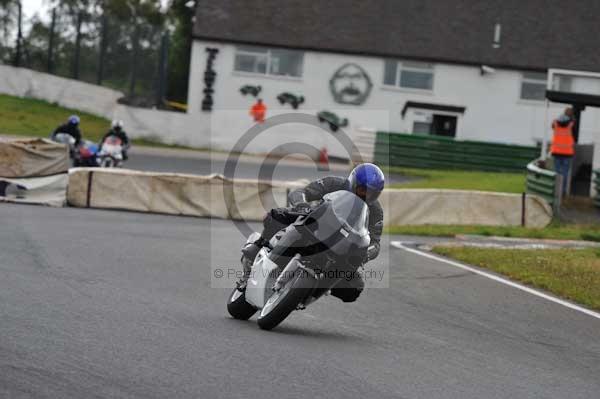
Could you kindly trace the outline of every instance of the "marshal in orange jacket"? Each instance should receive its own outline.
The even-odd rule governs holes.
[[[573,122],[569,122],[568,124],[563,126],[555,121],[553,123],[553,138],[551,146],[551,152],[553,155],[570,156],[574,156],[574,150],[575,142],[573,136]]]
[[[250,113],[256,122],[264,122],[266,114],[267,109],[263,102],[259,99],[257,103],[254,104],[251,108]]]

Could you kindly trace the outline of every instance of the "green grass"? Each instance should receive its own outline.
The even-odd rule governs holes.
[[[391,226],[386,228],[386,233],[391,234],[396,234],[445,237],[452,237],[462,234],[471,234],[487,236],[495,236],[519,238],[553,239],[570,240],[578,240],[595,241],[600,242],[600,224],[591,225],[563,224],[554,223],[545,228],[529,228],[517,226],[489,226],[467,225],[419,225]]]
[[[107,132],[110,127],[110,121],[101,117],[77,110],[64,108],[44,101],[26,98],[21,98],[4,95],[0,95],[0,134],[33,137],[49,137],[52,131],[58,126],[66,121],[69,115],[76,114],[80,116],[81,120],[80,128],[85,138],[93,141],[97,141]]]
[[[110,120],[78,110],[65,108],[42,100],[27,98],[22,98],[0,94],[0,134],[27,137],[49,137],[52,131],[59,125],[64,123],[70,115],[75,114],[79,115],[81,120],[80,128],[84,138],[96,142],[110,129]],[[132,143],[136,145],[169,148],[203,150],[184,146],[161,143],[157,138],[148,137],[132,139]]]
[[[464,247],[436,247],[432,250],[441,255],[449,257],[505,275],[514,280],[519,281],[527,285],[542,289],[567,299],[577,302],[594,309],[600,310],[600,250],[592,248],[586,249],[547,249],[543,250],[499,249]]]
[[[520,173],[485,172],[452,170],[438,170],[403,168],[390,168],[389,171],[402,174],[407,176],[417,178],[417,180],[405,183],[397,183],[390,186],[393,188],[424,188],[473,190],[499,192],[514,193],[521,193],[525,191],[525,187],[526,173]]]

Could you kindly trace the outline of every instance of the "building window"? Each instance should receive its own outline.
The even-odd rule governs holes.
[[[450,137],[455,137],[456,135],[458,117],[451,115],[434,114],[427,117],[426,120],[413,122],[413,134],[422,135],[432,135]]]
[[[238,46],[236,50],[234,68],[235,71],[247,72],[259,74],[281,76],[302,77],[303,56],[303,52],[290,50],[278,49],[271,49],[254,46]]]
[[[546,88],[547,82],[547,75],[543,73],[524,72],[522,75],[521,88],[521,93],[520,98],[526,100],[540,101],[544,101],[545,97]]]
[[[420,62],[403,62],[392,60],[385,60],[384,77],[384,85],[397,86],[403,88],[433,91],[434,70],[434,65]]]

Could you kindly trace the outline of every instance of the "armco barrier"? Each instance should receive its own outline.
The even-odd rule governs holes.
[[[559,209],[561,200],[561,193],[559,181],[560,177],[553,171],[541,168],[538,164],[539,160],[531,161],[527,166],[526,191],[529,194],[534,194],[546,200],[555,212]]]
[[[531,160],[539,154],[539,148],[531,146],[510,145],[472,141],[461,141],[445,137],[378,132],[375,147],[375,158],[376,162],[383,165],[422,168],[454,169],[493,171],[508,171],[521,172]]]
[[[290,189],[304,186],[307,181],[259,183],[253,180],[229,180],[220,175],[202,176],[143,172],[126,170],[79,168],[70,171],[67,197],[69,205],[79,207],[117,209],[183,215],[237,219],[253,221],[261,220],[265,212],[274,207],[285,206],[287,194]],[[523,204],[521,195],[458,190],[412,189],[390,189],[383,192],[381,200],[385,213],[385,225],[418,224],[471,224],[494,225],[522,225],[523,216],[527,227],[545,227],[552,219],[552,211],[545,201],[535,196],[528,196]],[[235,197],[235,202],[223,187],[230,183]],[[234,201],[237,209],[228,207]]]

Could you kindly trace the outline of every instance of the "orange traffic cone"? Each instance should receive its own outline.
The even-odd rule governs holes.
[[[329,161],[328,152],[326,147],[324,147],[320,150],[319,157],[319,163],[321,164],[328,165]]]

